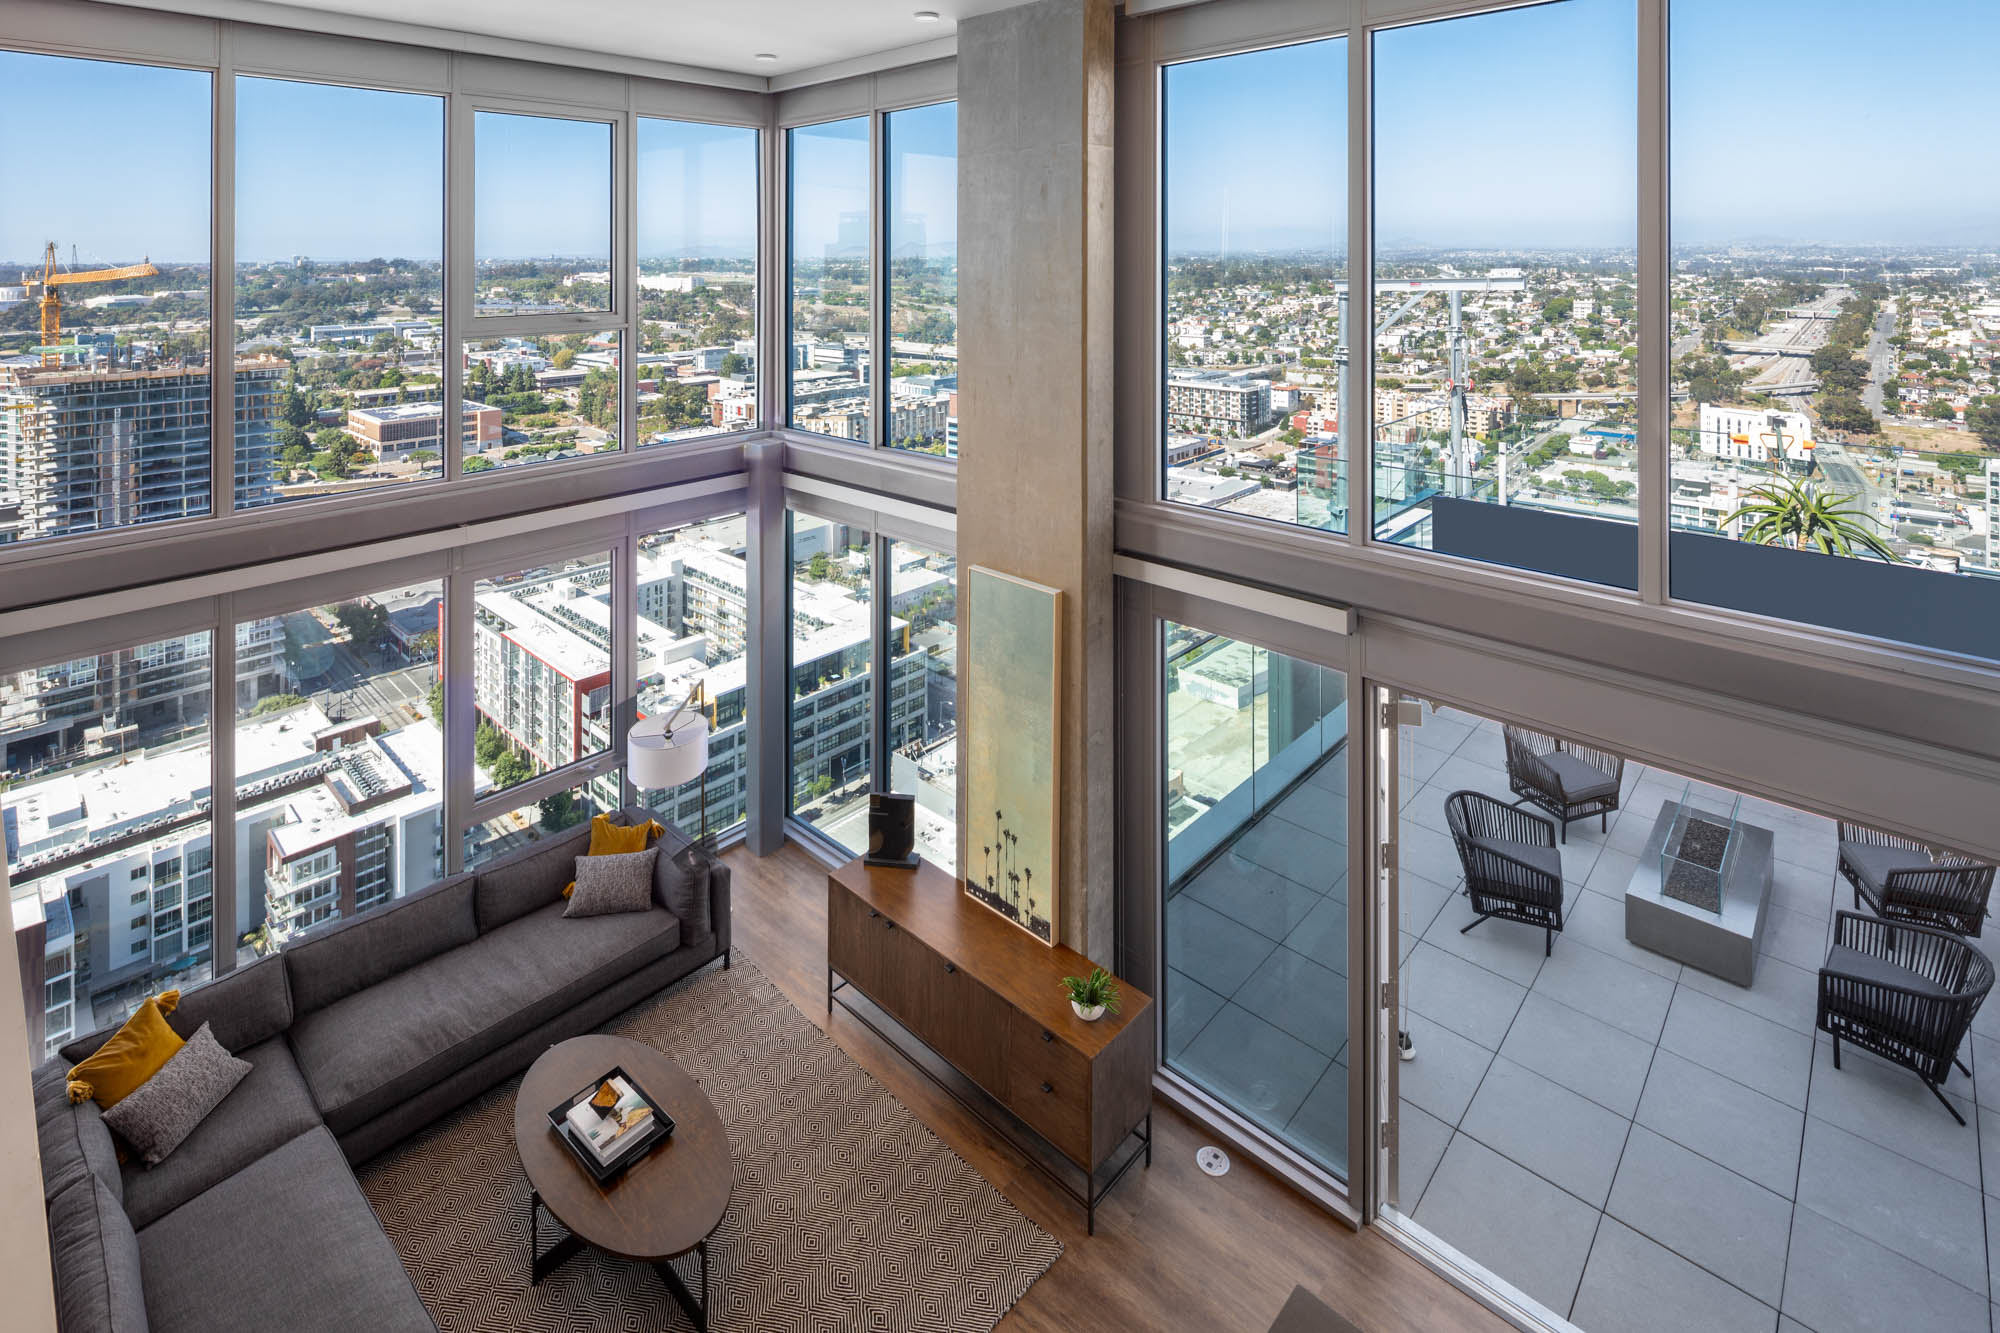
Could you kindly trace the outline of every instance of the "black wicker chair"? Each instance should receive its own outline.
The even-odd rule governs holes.
[[[1545,929],[1545,957],[1552,953],[1552,936],[1563,929],[1564,885],[1554,822],[1476,791],[1464,790],[1452,793],[1445,801],[1447,818],[1465,876],[1464,890],[1478,916],[1459,933],[1466,933],[1489,918],[1498,917]]]
[[[1940,853],[1919,842],[1841,820],[1837,872],[1851,884],[1857,909],[1864,904],[1879,917],[1935,927],[1975,939],[1981,934],[1995,875],[1995,866],[1953,853]]]
[[[1565,843],[1568,822],[1597,815],[1602,829],[1608,825],[1607,814],[1619,808],[1624,758],[1573,741],[1511,725],[1503,726],[1506,766],[1510,788],[1518,797],[1545,810],[1560,825]]]
[[[1836,913],[1834,941],[1820,974],[1816,1027],[1832,1036],[1835,1068],[1839,1069],[1841,1042],[1845,1040],[1914,1071],[1961,1125],[1967,1122],[1940,1090],[1954,1063],[1971,1076],[1956,1054],[1996,976],[1991,962],[1980,950],[1952,932],[1840,911]]]

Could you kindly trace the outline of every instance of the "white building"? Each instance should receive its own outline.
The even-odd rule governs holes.
[[[1772,409],[1734,407],[1703,403],[1699,407],[1698,446],[1712,457],[1768,466],[1781,457],[1790,468],[1802,471],[1811,468],[1814,446],[1812,422],[1802,413]]]

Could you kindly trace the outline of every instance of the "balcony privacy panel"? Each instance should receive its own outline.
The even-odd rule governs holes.
[[[1638,588],[1638,532],[1633,524],[1440,495],[1431,498],[1432,550],[1485,562],[1535,570],[1568,578],[1631,590]]]

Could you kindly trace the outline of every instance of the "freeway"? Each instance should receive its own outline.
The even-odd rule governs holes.
[[[1883,412],[1883,386],[1892,372],[1890,350],[1888,341],[1894,330],[1897,316],[1897,302],[1893,299],[1882,301],[1866,353],[1870,369],[1869,380],[1863,391],[1863,402],[1878,418]]]

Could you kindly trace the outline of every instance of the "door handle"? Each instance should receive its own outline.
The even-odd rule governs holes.
[[[955,963],[950,962],[946,962],[945,969],[948,973],[955,973],[957,969]]]
[[[1052,1094],[1054,1090],[1052,1084],[1046,1081],[1041,1084],[1042,1091],[1046,1094]]]
[[[1053,1041],[1053,1035],[1051,1031],[1044,1030],[1041,1034],[1041,1038],[1045,1043],[1049,1043]]]

